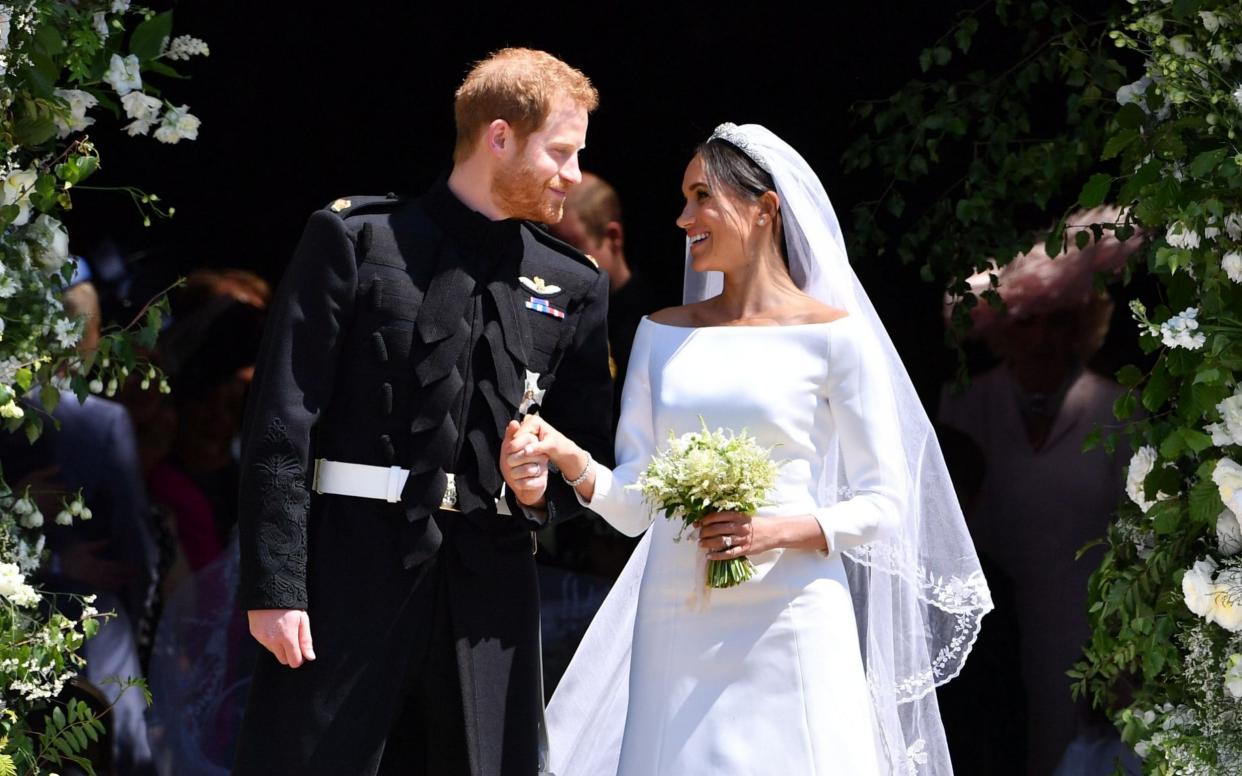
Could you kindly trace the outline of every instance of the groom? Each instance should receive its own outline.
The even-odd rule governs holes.
[[[477,64],[456,93],[457,142],[452,173],[419,198],[359,197],[338,200],[312,215],[272,309],[247,410],[241,491],[241,599],[254,637],[263,645],[237,749],[234,774],[436,774],[480,776],[534,776],[536,769],[540,690],[533,532],[583,509],[561,476],[535,464],[517,494],[504,486],[497,464],[506,424],[533,410],[581,435],[596,456],[608,459],[611,399],[605,322],[608,278],[585,257],[533,224],[559,221],[566,190],[581,180],[577,159],[598,94],[583,74],[545,52],[507,48]]]

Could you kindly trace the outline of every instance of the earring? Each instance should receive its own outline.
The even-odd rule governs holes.
[[[758,219],[757,223],[762,226],[763,225],[765,225],[767,221],[766,216],[761,215]]]

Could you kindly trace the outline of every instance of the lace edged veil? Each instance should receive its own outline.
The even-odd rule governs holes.
[[[872,304],[849,263],[839,223],[824,187],[809,165],[793,148],[763,126],[722,124],[710,138],[731,143],[772,175],[776,186],[792,276],[798,287],[814,298],[863,320],[884,356],[900,422],[910,491],[900,532],[843,553],[859,629],[860,645],[873,703],[881,762],[888,762],[888,773],[939,776],[953,773],[934,689],[958,675],[978,634],[982,617],[993,604],[934,432],[906,370]],[[719,294],[723,285],[720,273],[693,271],[687,246],[684,300],[693,303]],[[825,462],[819,496],[824,507],[851,494],[837,450]]]

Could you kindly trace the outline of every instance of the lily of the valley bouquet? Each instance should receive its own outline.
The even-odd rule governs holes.
[[[634,487],[640,489],[646,502],[670,519],[683,521],[682,529],[677,538],[688,528],[693,528],[707,513],[727,511],[751,514],[765,504],[776,480],[779,465],[770,458],[770,450],[762,447],[743,429],[741,433],[719,429],[711,432],[704,421],[702,430],[677,436],[670,432],[668,448],[655,455]],[[707,562],[706,585],[711,588],[733,587],[751,578],[755,570],[749,559],[744,556],[735,559]]]

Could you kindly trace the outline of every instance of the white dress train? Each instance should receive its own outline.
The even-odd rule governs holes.
[[[871,368],[864,330],[847,317],[833,322],[771,327],[675,327],[643,319],[636,335],[622,401],[615,470],[599,469],[591,508],[627,535],[647,533],[585,636],[550,705],[551,761],[555,776],[719,776],[777,774],[864,776],[883,772],[853,606],[840,551],[872,540],[898,522],[905,494],[904,472],[889,464],[901,449],[891,391],[881,368]],[[676,542],[677,524],[651,514],[632,485],[669,436],[701,429],[700,417],[710,428],[746,429],[782,463],[774,496],[758,515],[813,514],[819,521],[832,551],[773,550],[753,557],[757,577],[733,589],[703,591],[704,556],[691,535]],[[825,467],[842,468],[852,492],[825,492]],[[843,461],[834,460],[838,439]]]

